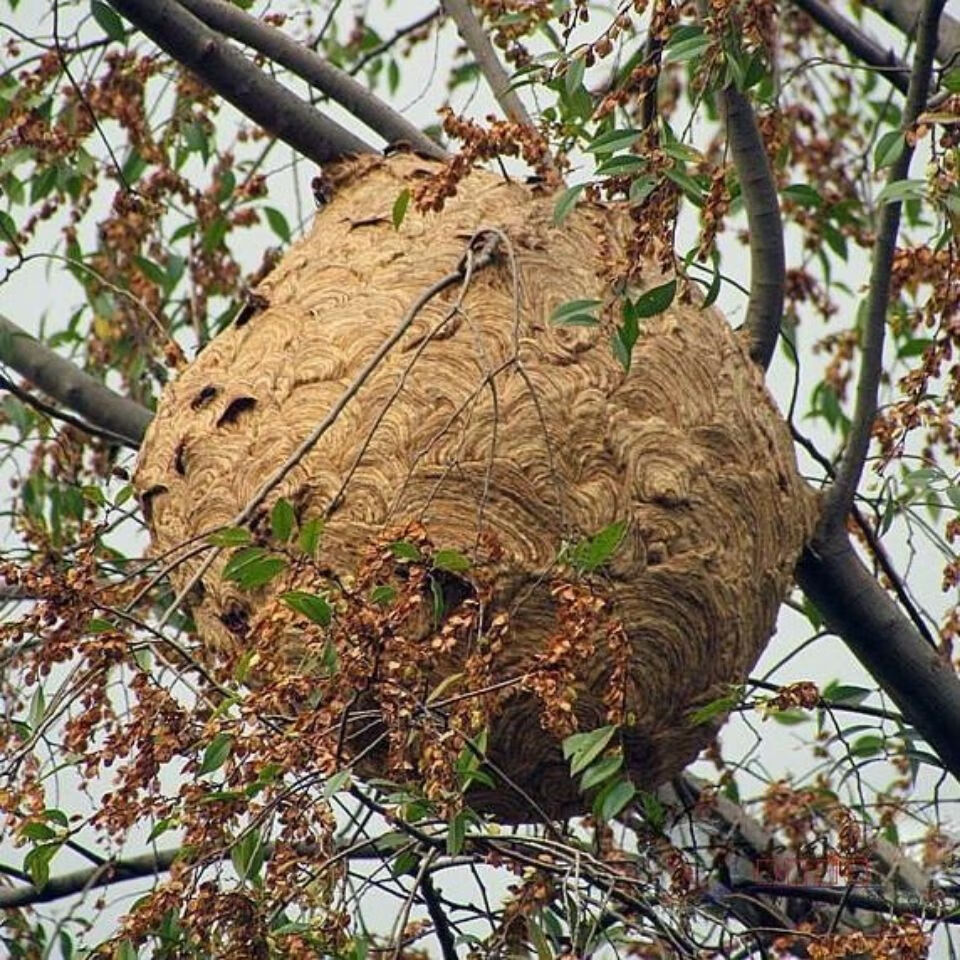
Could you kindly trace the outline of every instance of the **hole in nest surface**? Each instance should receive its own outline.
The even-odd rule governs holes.
[[[236,398],[230,402],[218,420],[216,426],[221,427],[236,422],[242,413],[253,409],[257,402],[255,398],[248,396],[242,396]]]
[[[216,396],[219,391],[216,386],[208,384],[194,397],[190,404],[191,409],[195,411],[200,409],[205,406]]]
[[[149,524],[152,522],[154,502],[155,498],[160,494],[168,492],[168,487],[161,485],[156,485],[143,492],[140,498],[141,506],[145,521]]]

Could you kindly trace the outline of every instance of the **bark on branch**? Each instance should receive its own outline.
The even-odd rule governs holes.
[[[389,143],[406,142],[416,150],[439,159],[446,155],[444,150],[417,127],[360,83],[309,48],[297,42],[278,29],[251,16],[239,8],[221,0],[180,0],[180,4],[210,27],[256,50],[273,61],[287,68],[343,107]]]
[[[863,6],[873,10],[905,34],[913,36],[919,26],[924,5],[923,0],[863,0]],[[936,48],[936,58],[941,64],[953,63],[960,55],[960,20],[948,14],[944,14],[941,19]]]
[[[480,69],[505,115],[515,123],[532,128],[533,123],[517,92],[512,88],[510,78],[503,67],[487,33],[471,9],[468,0],[442,0],[443,8],[454,21],[462,39],[475,58]]]
[[[909,723],[916,727],[954,776],[960,779],[960,681],[951,665],[926,643],[912,624],[859,559],[844,530],[836,530],[827,537],[815,540],[802,557],[796,571],[798,583],[823,616],[830,628],[838,634],[864,666],[891,697]]]
[[[35,386],[81,416],[93,426],[123,438],[132,446],[138,446],[153,415],[148,409],[135,402],[116,394],[102,383],[36,340],[15,324],[0,316],[0,362],[15,371]]]
[[[368,144],[318,111],[259,69],[218,34],[174,0],[109,0],[112,6],[172,57],[192,71],[203,81],[253,121],[316,163],[323,164],[348,155],[373,152]]]
[[[834,9],[822,0],[794,0],[795,5],[842,44],[849,52],[869,66],[877,69],[880,75],[903,94],[907,94],[910,74],[909,67],[891,50],[886,50]]]
[[[766,369],[771,361],[777,344],[783,309],[786,272],[783,227],[780,214],[779,201],[773,174],[750,101],[745,94],[731,86],[721,92],[719,99],[726,124],[729,147],[738,176],[748,222],[751,263],[750,294],[745,324],[751,339],[750,354],[753,360]]]
[[[822,529],[830,530],[843,524],[853,502],[868,452],[877,409],[879,384],[882,371],[883,351],[891,287],[891,271],[899,229],[902,203],[887,202],[882,209],[874,248],[868,295],[861,363],[851,428],[835,480],[827,494],[822,522]],[[925,108],[929,91],[937,40],[938,24],[946,0],[927,0],[918,28],[916,50],[903,117],[903,131],[908,132]],[[914,149],[907,141],[901,155],[890,168],[888,185],[907,178]]]

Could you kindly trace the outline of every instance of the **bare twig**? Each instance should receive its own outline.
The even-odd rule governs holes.
[[[110,0],[112,6],[168,53],[248,117],[310,159],[320,164],[332,161],[348,155],[372,152],[372,148],[362,140],[322,114],[258,68],[200,20],[173,0]]]
[[[350,75],[354,76],[362,71],[368,64],[393,48],[400,40],[421,29],[440,17],[442,12],[439,6],[418,19],[395,31],[393,35],[364,53],[349,70]]]
[[[869,448],[877,408],[879,383],[882,371],[884,341],[891,286],[891,269],[900,225],[901,201],[891,201],[883,207],[874,248],[867,303],[861,365],[851,428],[835,480],[827,494],[821,524],[823,530],[841,527],[855,496]],[[931,80],[938,24],[946,0],[926,0],[917,35],[917,45],[903,117],[903,131],[907,133],[925,108]],[[887,183],[891,184],[907,178],[914,149],[907,140],[900,156],[891,167]]]
[[[239,8],[220,0],[180,0],[181,4],[209,26],[234,39],[251,47],[290,70],[345,108],[351,114],[389,142],[408,142],[414,149],[440,159],[446,155],[444,150],[417,127],[360,83],[309,48],[297,42],[278,29],[251,16]]]
[[[0,317],[0,362],[8,366],[44,392],[77,413],[93,426],[125,439],[128,445],[137,446],[142,439],[147,426],[152,418],[152,413],[140,404],[116,394],[99,381],[33,338],[22,329],[4,317]]]
[[[851,53],[866,64],[877,69],[879,74],[903,94],[907,93],[910,73],[909,66],[899,59],[893,51],[884,48],[822,0],[793,0],[796,6],[836,39]]]
[[[444,8],[455,23],[462,39],[474,57],[494,96],[508,118],[519,125],[532,127],[533,123],[521,99],[511,84],[511,79],[502,65],[488,34],[470,7],[468,0],[442,0]]]

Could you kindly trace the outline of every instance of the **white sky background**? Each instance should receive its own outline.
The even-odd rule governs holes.
[[[0,312],[32,332],[61,329],[84,297],[71,276],[56,262],[37,261],[22,268],[0,291]],[[721,735],[727,757],[733,759],[752,751],[767,777],[806,773],[813,765],[806,742],[812,729],[809,723],[795,729],[751,716],[734,716]],[[416,125],[425,126],[436,123],[436,108],[444,99],[446,68],[459,41],[449,24],[437,41],[420,45],[412,59],[401,61],[401,86],[392,100]],[[806,650],[772,678],[777,681],[813,680],[821,686],[834,679],[870,687],[875,686],[840,640],[827,637]],[[292,225],[297,224],[297,201],[308,225],[313,206],[309,184],[316,171],[311,163],[302,161],[289,166],[290,151],[282,147],[271,159],[277,170],[269,179],[271,204],[282,210]],[[886,539],[897,568],[904,571],[915,548],[911,586],[921,603],[935,611],[944,607],[940,583],[941,560],[933,549],[919,541],[910,546],[903,528]],[[368,9],[368,21],[386,36],[434,8],[433,0],[396,0],[386,9],[382,0],[363,3],[342,2],[336,21],[342,33],[348,30],[356,9]],[[778,632],[753,675],[762,676],[811,634],[806,620],[784,606]],[[16,14],[0,8],[0,45],[4,39],[4,22],[29,34],[50,32],[47,0],[22,0]],[[804,399],[821,376],[821,369],[805,348],[826,331],[821,321],[813,317],[797,332],[803,361],[800,395]],[[724,271],[746,286],[749,282],[748,250],[735,242],[735,223],[721,237]],[[230,234],[229,242],[251,267],[257,263],[263,246],[278,242],[265,223],[261,229]],[[452,105],[479,118],[497,110],[484,84],[457,88]],[[110,907],[98,918],[97,932],[107,934],[115,918],[145,884],[120,884],[105,893]],[[782,409],[787,409],[795,371],[779,350],[767,380]],[[853,289],[862,292],[868,272],[868,258],[853,245],[843,278]],[[733,324],[741,323],[746,298],[731,285],[724,284],[717,303]],[[63,8],[64,26],[80,24],[81,38],[99,36],[99,28],[87,17],[88,4]],[[904,39],[870,14],[866,22],[874,36],[901,53]],[[864,771],[864,782],[882,789],[891,778],[888,766],[879,764]],[[221,143],[229,142],[237,114],[226,104],[220,113]],[[695,242],[696,219],[686,216],[677,246],[682,252]],[[86,865],[66,851],[55,860],[55,873]],[[43,906],[42,912],[51,917],[62,916],[74,905],[66,901]],[[936,772],[924,767],[917,793],[929,792],[937,778]],[[960,817],[945,803],[945,828],[960,833]],[[0,858],[17,865],[26,849],[15,851],[3,843]],[[744,797],[763,787],[743,773],[739,779]],[[357,129],[357,123],[333,106],[327,112],[348,127]],[[7,478],[0,472],[1,509],[8,508]],[[378,927],[389,929],[397,901],[388,901],[389,916]],[[819,439],[815,421],[800,426],[812,439]],[[0,528],[0,551],[12,542],[8,531]],[[960,0],[948,0],[947,10],[960,17]],[[922,176],[922,157],[916,157],[911,175]],[[801,251],[788,248],[788,263],[798,263]],[[591,171],[589,166],[573,173],[569,182],[575,182]],[[131,539],[122,545],[131,553],[144,548]],[[704,145],[704,130],[694,127],[694,142]],[[848,325],[856,307],[852,302],[841,325]],[[48,249],[41,237],[29,250]],[[943,798],[957,799],[953,782]],[[382,910],[373,899],[369,919]],[[830,450],[830,439],[820,433],[823,449]],[[709,778],[713,767],[693,768]],[[457,884],[444,873],[439,885]],[[303,93],[304,84],[290,83],[293,89]],[[289,5],[274,2],[271,9],[283,9]],[[56,222],[45,236],[54,237]],[[751,726],[763,735],[760,744]],[[194,344],[184,343],[191,355]],[[125,852],[138,852],[133,844]]]

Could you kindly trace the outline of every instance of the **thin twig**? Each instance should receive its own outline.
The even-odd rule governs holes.
[[[826,496],[821,522],[822,530],[839,529],[843,524],[853,502],[869,448],[878,404],[878,392],[883,364],[883,352],[891,286],[892,264],[899,230],[902,204],[899,200],[884,204],[875,242],[866,311],[861,367],[857,385],[855,406],[848,438],[837,472],[837,477]],[[919,25],[916,49],[902,125],[905,138],[902,154],[891,167],[887,182],[891,184],[907,178],[914,149],[906,137],[925,107],[929,90],[936,47],[938,23],[946,0],[926,0]]]

